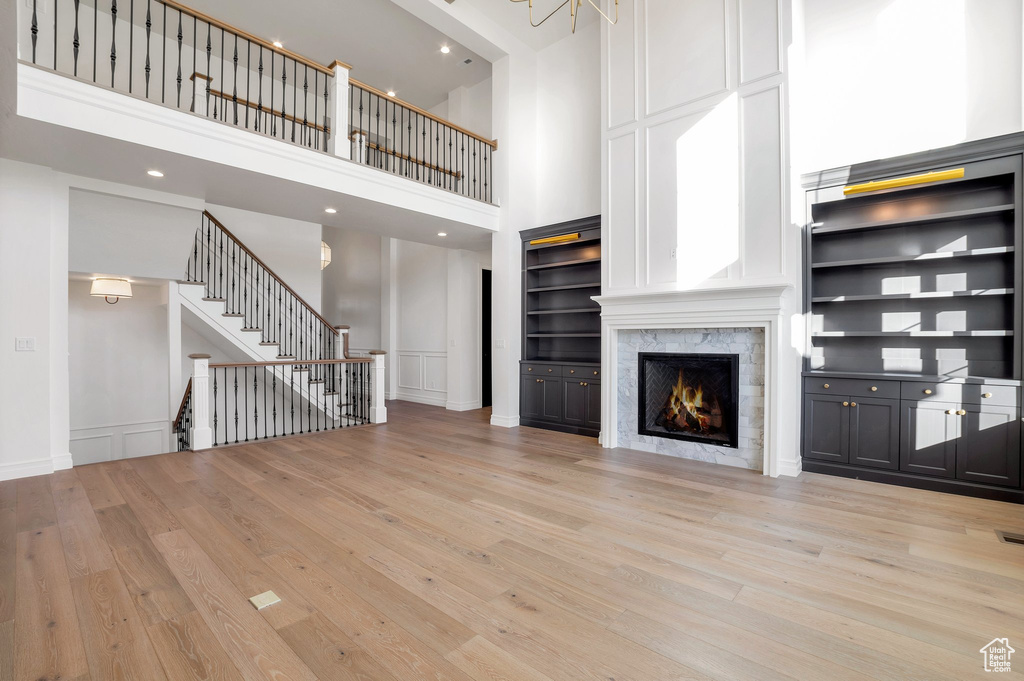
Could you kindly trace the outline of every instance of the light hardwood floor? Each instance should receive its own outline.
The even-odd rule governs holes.
[[[456,413],[405,403],[392,403],[389,424],[202,452],[174,454],[81,467],[49,476],[0,483],[0,680],[300,679],[405,681],[420,679],[648,681],[666,679],[985,679],[979,648],[998,635],[1018,648],[1015,679],[1024,669],[1024,547],[999,543],[993,530],[1024,532],[1024,507],[816,475],[774,480],[751,472],[624,450],[601,450],[593,440],[539,430],[492,428],[485,412]],[[275,590],[283,602],[258,612],[246,600],[262,591]]]

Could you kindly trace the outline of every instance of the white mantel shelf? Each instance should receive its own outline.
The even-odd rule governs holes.
[[[763,328],[765,336],[765,394],[764,474],[772,477],[800,474],[800,458],[795,445],[787,444],[783,450],[780,434],[793,427],[786,418],[800,412],[797,404],[786,404],[796,401],[797,391],[788,388],[782,374],[786,316],[793,290],[791,285],[762,285],[682,291],[641,292],[630,295],[598,296],[593,299],[601,305],[602,327],[602,428],[600,443],[607,448],[619,447],[618,418],[618,343],[620,331],[650,329],[730,328]],[[799,381],[799,370],[794,365],[792,381]]]

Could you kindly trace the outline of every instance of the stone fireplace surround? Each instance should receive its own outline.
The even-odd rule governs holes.
[[[799,426],[799,354],[792,350],[787,317],[791,286],[747,286],[686,292],[672,291],[596,297],[602,308],[602,429],[600,441],[604,447],[625,447],[761,470],[767,476],[796,475],[801,471],[796,433]],[[637,353],[643,351],[684,352],[737,352],[740,356],[740,449],[733,449],[638,435],[637,427]]]

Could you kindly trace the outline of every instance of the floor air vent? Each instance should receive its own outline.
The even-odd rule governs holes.
[[[1002,542],[1011,544],[1024,545],[1024,535],[997,530],[996,533],[999,538]]]

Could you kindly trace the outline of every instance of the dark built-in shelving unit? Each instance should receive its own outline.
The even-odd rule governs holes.
[[[523,322],[521,384],[521,423],[525,425],[596,436],[600,428],[600,361],[601,339],[600,306],[591,299],[601,293],[601,257],[600,216],[523,231]]]
[[[1021,489],[1022,159],[1024,136],[1016,135],[808,176],[805,281],[808,356],[804,368],[803,453],[805,470],[1020,502],[1024,499]],[[914,178],[902,186],[864,187],[862,183]]]

